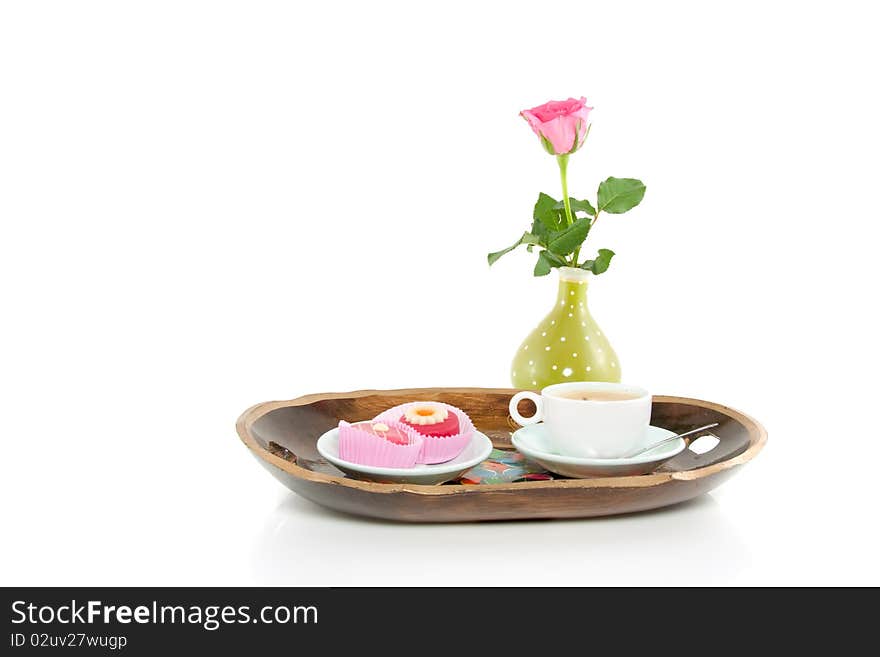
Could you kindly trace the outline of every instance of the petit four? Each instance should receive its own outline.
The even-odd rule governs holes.
[[[341,420],[339,424],[339,457],[349,462],[380,467],[409,468],[415,466],[424,440],[410,428],[398,422],[387,420],[381,421],[375,420],[365,422],[349,423]]]
[[[412,427],[420,434],[425,436],[447,437],[460,433],[460,422],[457,414],[436,403],[417,403],[407,408],[400,419],[402,423]]]
[[[433,464],[445,462],[456,458],[468,444],[473,436],[474,430],[472,422],[464,412],[450,405],[439,402],[409,402],[392,408],[382,413],[373,420],[379,422],[396,422],[410,429],[424,441],[418,459],[418,463]]]

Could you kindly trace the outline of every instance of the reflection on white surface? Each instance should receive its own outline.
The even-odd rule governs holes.
[[[262,585],[568,585],[709,584],[736,580],[739,572],[748,567],[752,557],[717,503],[708,494],[674,507],[631,515],[592,519],[416,525],[379,521],[346,515],[319,506],[290,493],[268,517],[253,554],[253,578]]]

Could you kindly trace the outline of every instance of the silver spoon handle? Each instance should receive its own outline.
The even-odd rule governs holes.
[[[653,444],[628,455],[624,458],[632,458],[666,443],[712,428],[716,427],[720,424],[716,422],[716,423],[709,424],[683,433],[668,437]]]

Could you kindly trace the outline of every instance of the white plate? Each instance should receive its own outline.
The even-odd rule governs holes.
[[[465,472],[488,458],[493,448],[491,441],[486,435],[476,431],[468,444],[459,456],[449,462],[427,465],[420,464],[412,468],[392,468],[363,465],[349,462],[339,458],[338,443],[338,428],[334,428],[322,435],[317,442],[317,449],[321,456],[341,470],[355,478],[384,483],[438,484],[455,479]]]
[[[661,445],[652,450],[631,458],[600,459],[571,457],[555,454],[549,444],[546,424],[540,423],[521,428],[512,435],[512,442],[515,448],[532,461],[536,462],[548,470],[568,477],[583,478],[605,476],[624,476],[644,474],[654,471],[659,465],[679,454],[686,448],[687,444],[683,438]],[[674,435],[675,432],[658,427],[649,426],[644,444],[650,444]]]

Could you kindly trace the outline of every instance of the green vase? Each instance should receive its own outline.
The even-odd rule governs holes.
[[[619,382],[621,378],[620,364],[614,350],[588,310],[587,289],[592,273],[577,268],[563,267],[559,270],[559,282],[557,300],[552,310],[526,338],[518,348],[511,367],[511,379],[514,387],[522,389],[541,389],[551,384],[573,381],[594,381]]]

